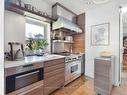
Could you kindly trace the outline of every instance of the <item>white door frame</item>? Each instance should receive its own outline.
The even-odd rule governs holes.
[[[4,0],[0,0],[0,95],[5,95],[4,92]]]
[[[122,14],[123,15],[122,11],[122,7],[120,5],[119,10],[119,85],[121,85],[122,81],[122,72],[123,62],[122,64],[123,60],[123,51],[124,53],[123,44],[123,21],[121,20],[123,20],[122,16],[123,18]]]

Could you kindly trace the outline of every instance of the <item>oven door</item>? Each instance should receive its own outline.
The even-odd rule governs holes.
[[[6,77],[6,93],[9,93],[16,90],[24,87],[36,82],[42,80],[43,78],[43,68],[38,68],[40,69],[37,69],[25,72],[13,75]]]
[[[81,60],[78,60],[74,61],[71,63],[70,70],[71,75],[74,76],[81,73]]]
[[[71,75],[70,71],[72,70],[70,70],[71,62],[69,62],[65,64],[65,81],[67,81],[71,79],[72,78]]]

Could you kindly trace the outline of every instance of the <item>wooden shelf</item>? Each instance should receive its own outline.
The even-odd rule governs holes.
[[[53,43],[75,43],[73,41],[69,42],[71,41],[59,40],[53,40]]]
[[[56,29],[51,31],[58,31],[59,33],[59,31],[63,32],[68,33],[71,35],[81,34],[83,33],[79,33],[65,28],[59,28],[61,29]]]
[[[56,19],[43,15],[37,12],[35,12],[26,8],[23,7],[10,2],[5,2],[5,9],[11,11],[15,12],[19,14],[24,15],[25,12],[27,12],[38,16],[46,18],[48,20],[52,21],[56,21]]]

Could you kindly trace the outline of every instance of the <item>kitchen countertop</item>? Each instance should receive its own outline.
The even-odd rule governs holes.
[[[39,56],[29,56],[24,58],[26,59],[19,61],[5,61],[5,68],[9,68],[14,67],[25,65],[32,64],[37,62],[41,62],[48,61],[56,59],[64,58],[65,56],[58,55],[52,54],[47,54],[49,55]]]

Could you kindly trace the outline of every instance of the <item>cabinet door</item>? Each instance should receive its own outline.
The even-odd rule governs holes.
[[[82,33],[73,35],[73,38],[74,42],[72,48],[74,53],[75,52],[83,52],[84,54],[85,50],[85,13],[81,14],[77,16],[76,17],[76,24],[80,26],[83,32]]]
[[[76,17],[76,21],[79,26],[83,29],[84,32],[85,30],[85,13],[84,13],[82,14],[81,14]]]
[[[61,74],[56,75],[50,78],[47,78],[45,82],[43,83],[45,83],[44,86],[44,95],[48,95],[57,89],[64,85],[64,74],[61,73]]]
[[[62,63],[64,63],[64,58],[60,59],[59,59],[48,61],[44,62],[44,67],[49,67],[61,64]]]
[[[65,67],[64,59],[55,59],[57,60],[48,61],[44,63],[44,95],[48,95],[57,89],[64,85],[65,78],[65,74],[64,71],[65,71],[64,67]]]

